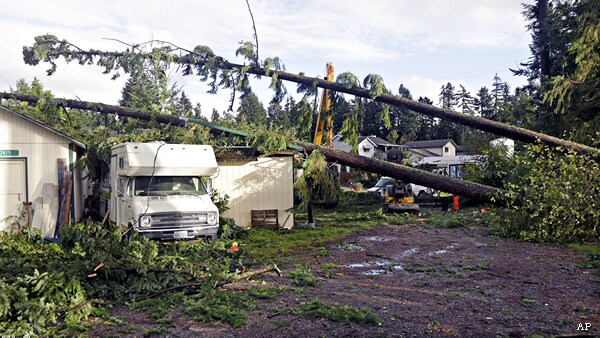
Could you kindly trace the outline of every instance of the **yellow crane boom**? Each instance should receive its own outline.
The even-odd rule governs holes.
[[[333,129],[333,125],[332,114],[327,114],[331,108],[331,93],[329,89],[324,89],[319,111],[318,112],[315,134],[313,143],[317,145],[322,145],[323,134],[325,131],[326,135],[326,147],[332,148]],[[333,82],[334,80],[334,68],[332,62],[328,62],[326,66],[326,75],[325,80]]]

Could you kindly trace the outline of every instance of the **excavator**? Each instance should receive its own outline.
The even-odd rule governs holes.
[[[410,185],[403,182],[397,179],[394,185],[386,185],[384,193],[384,202],[383,211],[384,213],[393,212],[418,212],[420,209],[419,205],[414,203],[414,199],[412,191]]]

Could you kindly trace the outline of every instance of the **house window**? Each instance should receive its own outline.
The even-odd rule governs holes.
[[[449,151],[449,147],[445,147],[444,150],[445,153],[448,153]]]
[[[363,151],[366,153],[370,152],[371,149],[366,147],[363,147]]]

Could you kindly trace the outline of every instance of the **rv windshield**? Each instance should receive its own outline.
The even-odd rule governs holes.
[[[199,195],[208,194],[202,181],[199,177],[191,176],[155,176],[151,178],[150,176],[140,176],[135,178],[134,189],[134,196],[149,196],[186,195]]]

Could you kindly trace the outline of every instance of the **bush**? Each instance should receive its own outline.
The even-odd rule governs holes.
[[[522,240],[542,242],[578,242],[599,240],[600,234],[600,207],[598,199],[600,195],[600,165],[591,157],[560,149],[553,149],[539,145],[532,145],[525,148],[524,152],[517,154],[511,159],[503,160],[504,165],[492,164],[486,168],[496,168],[495,172],[488,173],[487,178],[496,177],[514,198],[508,209],[499,211],[490,216],[496,217],[496,225],[500,227],[502,234],[516,237]]]

